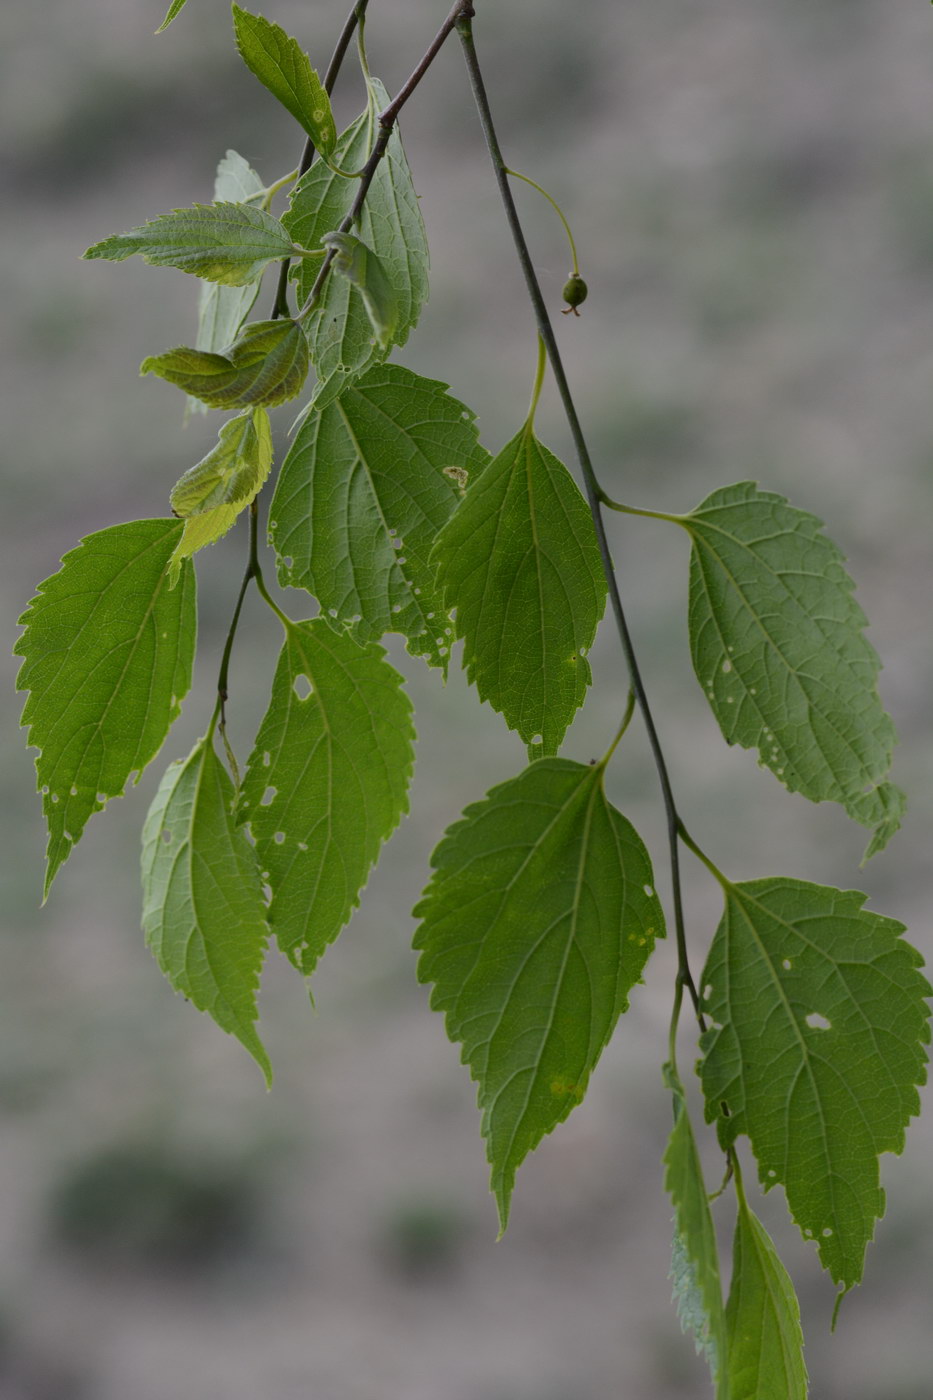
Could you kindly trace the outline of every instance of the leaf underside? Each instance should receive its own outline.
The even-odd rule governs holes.
[[[803,1342],[798,1301],[793,1286],[768,1234],[740,1194],[733,1247],[732,1283],[725,1313],[728,1340],[730,1400],[806,1400],[808,1392],[807,1372],[803,1356]]]
[[[251,323],[245,327],[233,345],[223,354],[182,347],[145,359],[140,368],[141,375],[154,373],[213,408],[234,409],[252,406],[272,407],[287,401],[299,393],[306,377],[308,365],[307,343],[301,328],[296,322],[284,318]]]
[[[202,282],[199,301],[198,326],[195,349],[219,353],[234,342],[258,295],[261,278],[257,279],[239,287],[230,287],[214,282]],[[214,188],[214,202],[242,202],[262,192],[264,187],[261,178],[236,151],[228,150],[218,166]],[[207,413],[207,406],[195,397],[188,397],[188,411]]]
[[[487,700],[520,735],[535,757],[555,754],[577,709],[583,702],[592,677],[587,656],[606,602],[607,587],[590,510],[565,466],[537,440],[527,425],[468,488],[461,504],[438,538],[432,557],[448,611],[456,609],[456,635],[465,639],[464,665],[482,700]]]
[[[139,253],[151,265],[172,267],[205,280],[233,287],[244,287],[258,279],[270,262],[287,258],[293,251],[293,245],[280,222],[255,204],[222,202],[179,209],[119,235],[112,236],[90,247],[83,255],[85,259],[121,261]]]
[[[371,248],[384,269],[396,297],[397,321],[390,343],[404,345],[428,295],[428,250],[424,226],[408,163],[396,125],[376,171],[354,232]],[[363,297],[345,278],[329,276],[319,302],[306,324],[312,362],[319,380],[314,399],[322,405],[341,392],[346,384],[383,359],[387,349],[377,343]],[[305,249],[317,249],[326,233],[338,228],[354,201],[356,183],[334,173],[322,162],[316,162],[302,178],[291,197],[291,208],[282,221],[290,236]],[[333,160],[346,170],[362,168],[370,152],[370,114],[364,111],[338,139]],[[318,269],[302,260],[291,267],[301,305],[308,300]],[[386,106],[389,98],[380,82],[372,80],[375,103]]]
[[[876,692],[880,661],[862,631],[867,621],[854,599],[842,554],[823,533],[822,521],[789,505],[784,498],[745,482],[715,491],[689,515],[677,518],[692,536],[689,621],[692,653],[697,676],[727,741],[759,750],[759,759],[790,791],[799,791],[812,801],[838,801],[855,821],[876,829],[867,856],[878,852],[899,827],[905,802],[902,791],[886,780],[896,739],[893,725]]]
[[[605,800],[601,768],[544,758],[488,794],[450,828],[432,856],[433,876],[414,914],[422,919],[413,944],[420,952],[418,980],[434,983],[431,1006],[445,1014],[447,1031],[479,1085],[478,1098],[502,1229],[506,1226],[516,1170],[525,1157],[583,1099],[590,1076],[664,926],[647,852],[630,823]]]
[[[697,1351],[707,1360],[718,1400],[729,1400],[723,1361],[727,1353],[725,1325],[716,1236],[701,1165],[682,1087],[672,1066],[665,1066],[665,1077],[673,1092],[674,1124],[664,1156],[665,1186],[675,1208],[675,1227],[672,1245],[672,1278],[678,1314],[684,1332],[693,1336]]]
[[[901,936],[903,925],[862,908],[865,895],[778,877],[731,886],[703,975],[704,1009],[713,1025],[702,1038],[702,1078],[709,1120],[715,1120],[723,1147],[748,1134],[765,1191],[782,1183],[792,1215],[806,1238],[816,1241],[822,1263],[846,1291],[861,1280],[865,1248],[884,1209],[878,1159],[880,1152],[902,1152],[907,1121],[920,1110],[917,1086],[925,1082],[929,987],[918,969],[922,958]]]
[[[489,455],[478,445],[474,415],[445,391],[447,387],[396,365],[373,368],[337,399],[307,418],[284,461],[270,510],[270,538],[278,558],[280,584],[308,589],[319,601],[323,612],[338,624],[353,626],[361,641],[375,640],[391,631],[405,635],[412,653],[446,670],[453,632],[428,558],[438,532],[460,500],[455,482],[444,469],[450,467],[475,475],[484,469]]]
[[[262,875],[272,892],[268,920],[282,950],[305,975],[310,975],[322,953],[349,920],[382,846],[408,808],[407,791],[414,764],[412,710],[399,676],[377,644],[360,645],[347,633],[334,631],[322,618],[289,626],[274,680],[270,702],[245,774],[239,804],[239,820],[249,822]]]
[[[183,568],[180,588],[169,591],[165,570],[183,528],[178,520],[152,519],[118,525],[90,535],[63,558],[61,570],[43,583],[19,622],[27,628],[13,650],[23,658],[17,688],[30,691],[21,722],[30,727],[29,742],[40,750],[35,763],[49,835],[45,894],[92,814],[123,793],[132,774],[138,776],[159,750],[190,686],[197,628],[195,579],[189,565]]]
[[[172,986],[246,1047],[271,1083],[271,1065],[255,1030],[257,989],[268,937],[260,878],[254,850],[236,824],[233,813],[234,787],[209,740],[200,740],[187,759],[173,763],[165,773],[146,819],[143,834],[142,875],[144,903],[143,926],[147,943]]]
[[[181,560],[191,556],[204,546],[215,542],[225,534],[242,510],[255,498],[269,475],[273,460],[273,444],[268,416],[264,409],[252,409],[222,424],[216,446],[177,482],[169,497],[173,512],[185,521],[183,534],[170,560],[169,581],[174,586]]]

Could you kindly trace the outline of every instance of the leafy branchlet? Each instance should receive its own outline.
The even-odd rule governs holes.
[[[269,185],[234,151],[220,161],[212,203],[174,211],[93,245],[85,257],[120,261],[134,254],[201,279],[196,343],[146,358],[141,369],[180,387],[197,410],[226,409],[214,449],[165,488],[173,517],[104,527],[68,554],[24,612],[20,680],[49,834],[47,888],[90,819],[158,754],[190,684],[196,629],[193,556],[249,512],[249,557],[220,668],[218,704],[192,754],[168,767],[146,821],[143,842],[144,934],[169,982],[270,1068],[256,1029],[258,981],[270,938],[305,977],[350,919],[382,847],[407,809],[415,740],[411,704],[379,641],[400,632],[411,654],[445,673],[458,638],[468,679],[527,745],[529,764],[466,809],[433,852],[433,873],[418,908],[419,972],[475,1080],[502,1229],[521,1161],[576,1107],[665,927],[648,851],[628,819],[607,801],[603,778],[637,701],[647,724],[668,821],[678,966],[667,1068],[675,1122],[663,1161],[675,1219],[672,1275],[680,1317],[709,1364],[718,1400],[804,1400],[807,1390],[799,1312],[790,1280],[745,1196],[738,1146],[746,1138],[764,1188],[783,1186],[791,1214],[843,1291],[861,1279],[864,1251],[883,1208],[878,1156],[899,1151],[925,1075],[928,987],[900,924],[864,909],[864,896],[777,876],[733,885],[685,832],[630,638],[601,511],[609,501],[595,475],[509,185],[472,36],[472,4],[460,0],[394,102],[366,71],[367,108],[338,136],[327,94],[364,3],[356,4],[323,85],[299,42],[271,21],[233,5],[236,44],[248,69],[297,122],[319,158]],[[897,831],[905,799],[887,777],[896,735],[877,693],[878,668],[841,554],[814,517],[747,481],[720,489],[675,522],[690,535],[689,636],[698,681],[727,741],[751,748],[789,791],[836,804],[874,832],[871,855]],[[479,444],[474,414],[442,384],[385,361],[415,327],[429,287],[427,241],[396,118],[453,29],[458,29],[501,196],[578,455],[583,488],[534,434],[533,415],[495,456]],[[284,627],[284,644],[242,785],[221,762],[228,666],[244,594],[254,584]],[[696,1009],[707,1119],[716,1125],[737,1204],[731,1286],[724,1304],[713,1215],[673,1048],[685,989]],[[587,765],[556,755],[593,679],[587,658],[608,597],[631,678],[630,703],[605,757]],[[301,423],[275,479],[269,534],[280,584],[311,596],[314,618],[289,619],[266,590],[258,549],[257,498],[274,471],[270,408],[306,394]],[[725,910],[697,990],[688,954],[677,861],[686,843],[724,888]],[[281,274],[270,319],[248,320],[268,267]],[[567,220],[555,204],[570,241],[575,271],[563,292],[570,312],[586,297]],[[292,184],[281,219],[269,212],[277,189]],[[172,0],[163,30],[186,3]]]

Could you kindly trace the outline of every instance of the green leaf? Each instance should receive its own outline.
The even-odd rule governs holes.
[[[170,501],[174,515],[182,517],[205,513],[221,505],[246,505],[253,499],[265,481],[271,468],[273,452],[271,430],[267,413],[262,409],[251,409],[224,423],[220,429],[218,443],[201,461],[184,473],[171,491]]]
[[[462,504],[439,535],[432,556],[448,610],[456,609],[456,636],[465,638],[464,663],[469,679],[529,747],[533,756],[555,754],[578,707],[582,705],[592,675],[586,658],[605,605],[607,588],[590,511],[565,466],[535,438],[529,422],[467,490]]]
[[[143,375],[153,373],[200,399],[210,407],[230,409],[252,406],[274,406],[294,397],[299,393],[307,373],[308,361],[307,343],[300,326],[295,321],[284,319],[254,322],[245,328],[232,347],[222,354],[181,347],[144,360],[139,371]]]
[[[272,892],[268,919],[281,949],[305,975],[310,975],[323,952],[349,920],[382,846],[408,808],[407,791],[414,763],[412,709],[399,676],[375,643],[362,648],[348,634],[333,631],[323,619],[289,625],[275,676],[269,708],[258,733],[241,791],[240,819],[249,821],[262,874]]]
[[[759,749],[760,760],[787,788],[815,801],[838,801],[858,823],[878,828],[868,853],[880,850],[900,824],[905,798],[886,778],[896,738],[892,722],[880,704],[876,684],[880,661],[861,631],[867,620],[852,596],[853,583],[843,568],[843,555],[823,533],[822,521],[789,505],[784,498],[745,482],[715,491],[692,514],[677,518],[693,539],[690,581],[690,634],[695,670],[727,742]]]
[[[291,114],[304,129],[324,159],[330,158],[336,144],[336,130],[329,98],[309,60],[296,40],[277,24],[243,9],[233,3],[233,16],[237,47],[248,68]]]
[[[264,409],[252,409],[223,424],[220,430],[218,443],[203,459],[183,475],[172,490],[170,500],[174,514],[186,520],[184,532],[170,560],[169,579],[172,588],[177,579],[181,561],[225,534],[239,514],[256,496],[268,477],[273,461],[273,444],[268,416]]]
[[[693,1336],[698,1353],[704,1356],[709,1366],[718,1400],[730,1400],[727,1377],[722,1362],[727,1353],[725,1323],[715,1230],[699,1157],[682,1086],[672,1065],[665,1066],[665,1079],[673,1093],[674,1125],[664,1157],[665,1185],[675,1207],[675,1229],[672,1247],[672,1277],[679,1318],[684,1331]]]
[[[764,1227],[749,1208],[741,1191],[733,1247],[732,1281],[726,1311],[731,1400],[806,1400],[808,1389],[799,1307],[793,1285]]]
[[[323,246],[334,249],[333,270],[348,280],[360,293],[379,346],[384,352],[391,346],[398,320],[398,298],[384,268],[375,254],[363,241],[352,235],[333,231],[325,234],[321,240]]]
[[[233,287],[243,287],[255,281],[270,262],[284,259],[298,252],[281,223],[269,213],[252,204],[221,202],[176,210],[120,235],[114,235],[88,248],[83,258],[121,261],[137,253],[152,265],[174,267],[205,280]]]
[[[257,278],[241,287],[232,287],[213,282],[201,282],[196,349],[217,352],[221,351],[235,340],[258,295],[261,279]],[[264,186],[260,177],[238,153],[230,149],[219,163],[214,186],[214,201],[242,203],[263,192]],[[188,409],[205,414],[208,406],[189,396]]]
[[[22,721],[30,727],[29,742],[40,751],[35,763],[49,833],[46,896],[56,873],[83,832],[87,819],[111,798],[122,794],[131,775],[138,776],[159,750],[190,685],[197,624],[195,580],[191,569],[184,570],[181,587],[170,593],[163,575],[182,528],[178,521],[153,519],[118,525],[90,535],[64,557],[60,571],[43,583],[19,622],[27,628],[14,649],[23,659],[17,687],[30,691]]]
[[[397,320],[391,342],[403,346],[428,296],[428,251],[424,226],[406,157],[396,125],[370,187],[355,231],[380,261],[397,299]],[[328,277],[318,305],[305,322],[313,361],[319,382],[315,395],[320,405],[339,394],[347,383],[384,358],[385,348],[374,339],[371,320],[359,291],[343,278]],[[318,248],[324,235],[339,227],[354,201],[357,183],[339,176],[322,162],[313,164],[292,193],[290,211],[282,218],[289,235],[308,250]],[[339,138],[333,160],[344,169],[361,169],[370,152],[372,131],[368,108]],[[309,298],[318,269],[309,262],[298,262],[292,268],[301,304]],[[372,82],[375,103],[387,106],[388,96],[377,79]]]
[[[516,1170],[525,1157],[583,1099],[590,1075],[664,926],[662,909],[653,890],[650,858],[635,830],[605,799],[602,765],[586,766],[559,759],[544,759],[492,790],[449,829],[432,856],[433,877],[414,913],[423,920],[415,939],[419,981],[435,983],[431,1005],[445,1014],[448,1037],[462,1044],[462,1057],[479,1086],[478,1098],[502,1229],[506,1227]]]
[[[453,472],[467,472],[470,478],[485,468],[489,455],[478,445],[474,415],[445,391],[447,387],[393,364],[374,369],[305,422],[285,460],[270,511],[270,537],[277,551],[279,576],[282,585],[306,588],[319,600],[322,610],[341,624],[354,624],[361,641],[373,640],[393,630],[407,636],[411,652],[446,670],[452,631],[428,558],[438,531],[453,512],[460,497]]]
[[[920,1109],[916,1086],[925,1082],[928,984],[918,970],[920,955],[900,937],[903,925],[863,909],[865,895],[782,878],[774,878],[727,886],[725,909],[703,974],[704,1008],[713,1026],[703,1037],[702,1078],[709,1120],[716,1120],[721,1143],[728,1147],[742,1133],[749,1135],[764,1190],[783,1184],[791,1213],[806,1238],[816,1241],[823,1265],[846,1291],[861,1279],[865,1248],[885,1207],[878,1166],[879,1153],[902,1151],[906,1123]]]
[[[188,0],[172,0],[165,17],[156,34],[164,32],[185,6]]]
[[[259,871],[254,851],[242,831],[237,829],[233,814],[234,787],[209,738],[199,741],[187,759],[173,763],[166,772],[148,814],[143,831],[142,874],[144,902],[143,927],[148,945],[171,985],[240,1041],[252,1055],[271,1084],[271,1065],[254,1027],[257,1019],[256,996],[268,935]]]

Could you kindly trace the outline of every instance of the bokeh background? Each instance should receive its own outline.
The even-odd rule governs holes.
[[[471,1085],[415,977],[410,910],[425,882],[430,848],[463,806],[523,764],[521,747],[453,672],[448,688],[392,646],[416,702],[421,738],[412,810],[367,889],[362,910],[319,969],[312,1012],[300,981],[272,957],[261,996],[262,1026],[278,1075],[271,1095],[243,1051],[165,986],[139,934],[138,832],[163,766],[202,733],[245,544],[241,528],[200,558],[201,642],[195,688],[162,756],[127,798],[96,818],[40,911],[43,838],[30,761],[16,735],[15,665],[4,663],[0,1032],[0,1398],[11,1400],[700,1400],[710,1387],[668,1304],[670,1215],[659,1168],[671,1111],[660,1080],[673,973],[672,949],[661,947],[580,1108],[521,1170],[510,1234],[499,1244]],[[928,4],[864,0],[479,1],[477,35],[508,161],[551,188],[571,216],[591,294],[582,318],[556,318],[603,483],[632,504],[686,511],[716,486],[751,476],[823,517],[850,559],[902,740],[895,775],[912,793],[909,822],[889,850],[860,872],[865,835],[838,813],[784,793],[747,753],[724,748],[691,672],[685,636],[686,541],[659,522],[612,521],[612,544],[686,821],[731,877],[789,874],[868,891],[874,907],[903,920],[929,959],[933,751],[930,738],[933,311],[933,15]],[[9,635],[32,590],[83,533],[138,515],[165,514],[170,485],[214,440],[206,419],[183,425],[178,392],[135,373],[140,359],[192,336],[196,284],[171,270],[79,262],[87,244],[175,206],[210,198],[215,161],[232,145],[270,180],[293,166],[301,140],[235,55],[226,0],[198,0],[157,40],[165,0],[4,0],[0,13],[2,594]],[[403,130],[433,247],[433,297],[401,362],[444,379],[479,413],[484,441],[495,450],[521,423],[534,368],[534,332],[454,44],[404,113]],[[891,1207],[869,1252],[867,1278],[829,1335],[833,1288],[786,1220],[778,1191],[761,1202],[802,1294],[813,1394],[821,1400],[928,1400],[933,1391],[932,1121],[911,1127],[906,1157],[883,1161]],[[446,10],[445,0],[372,0],[370,62],[391,88],[401,83]],[[234,657],[230,713],[233,742],[244,756],[264,706],[278,629],[251,600]],[[564,749],[583,761],[605,749],[626,692],[616,645],[606,626],[593,658],[596,686]],[[665,893],[662,816],[639,724],[612,763],[611,794],[652,844]],[[344,0],[277,0],[263,9],[301,38],[322,68],[344,17]],[[555,310],[569,265],[559,225],[534,192],[518,189],[542,279]],[[689,935],[699,967],[717,918],[717,896],[703,872],[687,867]],[[567,434],[550,393],[538,413],[541,436],[569,460]],[[362,103],[352,62],[335,100],[343,121]],[[716,1208],[725,1241],[732,1226],[726,1200]]]

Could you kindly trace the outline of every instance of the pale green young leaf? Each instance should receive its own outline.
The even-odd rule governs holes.
[[[152,265],[174,267],[204,280],[234,287],[243,287],[255,281],[270,262],[287,258],[298,252],[279,220],[254,204],[221,202],[176,210],[122,234],[112,236],[88,248],[82,257],[89,260],[100,259],[121,261],[137,253]]]
[[[408,164],[396,125],[376,171],[354,232],[372,249],[384,269],[396,298],[398,316],[391,343],[403,346],[428,296],[428,250],[424,227]],[[359,291],[344,278],[329,276],[319,302],[306,321],[312,359],[319,381],[315,394],[320,405],[339,394],[346,383],[383,359],[386,351],[374,338],[371,320]],[[318,249],[325,234],[339,227],[354,201],[357,184],[338,175],[322,162],[313,163],[292,194],[290,211],[282,218],[290,237],[307,249]],[[339,137],[333,161],[345,169],[361,169],[369,155],[373,136],[368,109]],[[307,301],[319,269],[311,262],[297,262],[292,269],[300,304]],[[372,82],[375,103],[387,106],[388,96],[377,79]]]
[[[804,1358],[799,1306],[793,1285],[765,1229],[747,1205],[744,1194],[740,1192],[733,1248],[732,1279],[726,1311],[728,1342],[728,1364],[731,1400],[808,1400],[808,1379]]]
[[[185,6],[188,0],[171,0],[170,6],[162,23],[156,32],[158,34],[164,32]]]
[[[243,9],[234,2],[233,17],[237,47],[247,67],[290,113],[303,128],[325,160],[332,154],[336,143],[336,130],[329,98],[308,58],[296,40],[277,24]]]
[[[741,1133],[749,1136],[764,1189],[783,1184],[790,1211],[805,1237],[816,1242],[823,1265],[846,1291],[861,1279],[865,1248],[885,1207],[879,1180],[879,1153],[902,1151],[906,1123],[919,1109],[917,1086],[925,1082],[929,987],[919,971],[921,957],[901,936],[903,925],[862,908],[865,895],[777,877],[729,886],[723,915],[702,978],[704,1009],[712,1025],[703,1038],[702,1078],[709,1120],[716,1120],[721,1143],[729,1147]]]
[[[257,278],[241,287],[232,287],[213,282],[202,281],[199,301],[198,326],[195,349],[213,352],[221,352],[235,340],[258,295],[261,279]],[[261,178],[237,152],[230,149],[219,163],[214,186],[214,200],[218,203],[228,202],[243,203],[262,193],[264,188]],[[208,406],[189,396],[188,409],[205,414]]]
[[[183,571],[182,586],[170,593],[163,575],[182,530],[179,521],[158,519],[130,522],[89,535],[63,558],[61,570],[43,583],[19,621],[26,629],[13,650],[23,658],[17,688],[29,691],[22,722],[29,727],[29,742],[39,750],[35,768],[49,831],[45,894],[92,814],[123,792],[131,775],[136,780],[160,748],[190,686],[197,625],[195,580],[190,568]]]
[[[185,529],[169,562],[169,582],[174,588],[181,561],[224,535],[240,513],[256,496],[268,477],[273,461],[273,445],[268,415],[264,409],[250,409],[222,425],[217,444],[204,458],[181,477],[169,496],[174,515],[185,519]]]
[[[462,1057],[479,1086],[478,1098],[502,1229],[506,1227],[515,1174],[524,1157],[582,1100],[591,1074],[664,926],[662,909],[653,889],[650,858],[634,828],[605,799],[602,765],[588,766],[554,758],[540,760],[475,803],[447,833],[432,856],[433,877],[414,913],[423,920],[416,934],[419,981],[435,983],[430,1004],[445,1015],[448,1036],[462,1045]]]
[[[461,499],[454,473],[466,472],[469,480],[485,468],[489,455],[478,444],[474,415],[446,391],[446,386],[395,365],[373,368],[337,399],[307,417],[284,462],[270,510],[270,538],[277,552],[279,577],[283,586],[303,587],[318,598],[323,612],[342,624],[353,624],[363,642],[396,630],[408,638],[409,651],[446,670],[453,632],[428,558],[437,533]]]
[[[266,410],[253,408],[245,411],[221,426],[217,444],[202,460],[183,474],[170,493],[170,503],[174,514],[181,518],[204,513],[222,505],[246,505],[253,499],[267,478],[272,465],[273,451],[271,430]]]
[[[307,342],[300,326],[294,321],[285,318],[248,324],[233,345],[223,354],[182,347],[145,359],[140,368],[141,375],[153,373],[182,389],[213,408],[233,409],[251,406],[274,406],[297,396],[304,382],[308,366]]]
[[[215,753],[212,738],[199,741],[187,759],[169,765],[145,821],[142,853],[143,927],[148,945],[171,985],[246,1047],[271,1083],[271,1066],[254,1026],[257,1019],[256,997],[268,936],[260,876],[254,850],[234,821],[234,785]]]
[[[408,809],[407,792],[414,764],[412,708],[398,675],[377,644],[361,647],[347,632],[336,632],[321,619],[289,625],[273,683],[271,699],[244,777],[239,806],[240,820],[249,821],[263,878],[272,890],[268,919],[281,949],[305,975],[310,975],[321,955],[351,917],[382,845]]]
[[[323,235],[321,241],[324,246],[334,250],[333,271],[348,280],[360,293],[380,349],[386,352],[392,343],[398,320],[398,298],[382,264],[373,251],[361,240],[353,235],[332,231]]]
[[[682,1086],[671,1064],[665,1066],[665,1078],[673,1093],[674,1124],[664,1156],[665,1186],[675,1208],[675,1227],[672,1248],[672,1277],[678,1313],[684,1331],[693,1337],[697,1351],[707,1360],[718,1400],[736,1400],[730,1394],[724,1359],[727,1353],[725,1323],[716,1236],[701,1165]]]
[[[468,484],[463,502],[438,536],[432,557],[448,610],[455,610],[457,636],[465,639],[464,665],[482,700],[487,700],[523,738],[533,757],[555,754],[576,711],[583,702],[592,675],[586,658],[605,605],[607,588],[590,511],[567,469],[535,436],[528,423],[475,481]]]
[[[880,660],[862,632],[867,620],[854,599],[842,554],[823,533],[822,521],[789,505],[784,498],[745,482],[715,491],[689,515],[676,518],[691,534],[693,544],[690,578],[690,635],[695,671],[727,741],[759,750],[759,760],[788,788],[816,801],[838,801],[857,822],[876,829],[868,854],[880,849],[900,825],[905,796],[886,779],[897,736],[876,692]]]

